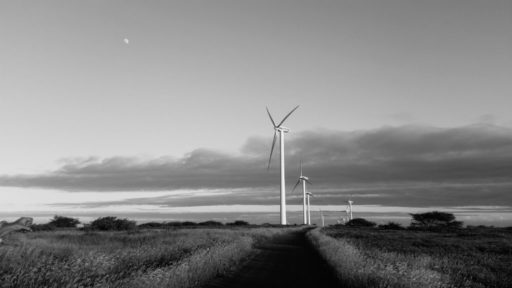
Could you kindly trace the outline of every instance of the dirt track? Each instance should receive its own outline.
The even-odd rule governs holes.
[[[278,237],[269,243],[257,247],[257,253],[241,267],[227,276],[216,278],[203,288],[209,288],[262,287],[260,288],[269,287],[306,287],[310,288],[319,287],[341,287],[331,273],[328,267],[310,246],[305,238],[305,231],[297,231],[288,233]]]

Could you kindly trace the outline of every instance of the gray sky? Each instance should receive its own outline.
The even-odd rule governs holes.
[[[426,182],[465,183],[477,175],[480,182],[509,183],[510,152],[512,55],[512,2],[459,0],[427,1],[357,1],[4,1],[0,2],[0,129],[2,136],[0,155],[0,184],[29,189],[54,189],[68,191],[94,191],[232,188],[270,189],[273,176],[258,167],[265,159],[273,131],[264,109],[268,105],[275,118],[280,118],[297,104],[302,106],[286,123],[292,130],[290,146],[307,155],[319,155],[311,170],[326,191],[347,182],[355,185],[409,181]],[[220,166],[221,180],[212,182],[210,169],[192,179],[178,162],[199,155],[215,155],[224,166]],[[90,166],[116,170],[116,178],[103,174],[91,181],[75,175]],[[363,135],[373,135],[378,139],[392,138],[401,134],[397,141],[369,147],[364,152],[359,145]],[[329,153],[346,156],[342,149],[368,157],[355,157],[350,163],[329,162]],[[371,156],[384,156],[393,169],[386,177],[373,172],[381,167]],[[331,171],[353,170],[355,164],[361,168],[348,177],[322,176]],[[419,146],[426,159],[404,159],[402,151],[415,151]],[[182,176],[176,186],[162,180],[169,174]],[[236,181],[231,177],[235,171],[244,174]],[[439,172],[438,166],[452,172],[447,175]],[[364,160],[370,162],[365,168],[359,164]],[[414,142],[414,136],[426,141]],[[462,144],[477,143],[468,148]]]

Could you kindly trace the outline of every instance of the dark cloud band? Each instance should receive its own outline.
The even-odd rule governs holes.
[[[303,160],[305,173],[313,179],[316,187],[324,189],[362,183],[431,182],[478,182],[512,182],[512,130],[491,125],[474,125],[447,129],[418,126],[386,127],[377,130],[345,132],[324,130],[296,133],[287,139],[287,175],[291,181],[295,178],[299,160]],[[75,159],[69,160],[57,170],[46,174],[34,175],[0,175],[0,186],[31,187],[77,191],[138,191],[143,190],[162,191],[179,189],[260,188],[275,186],[279,178],[276,158],[272,164],[274,168],[268,173],[265,168],[271,140],[264,138],[250,138],[242,149],[242,156],[236,156],[205,149],[195,150],[181,158],[164,157],[155,159],[142,159],[126,157]]]

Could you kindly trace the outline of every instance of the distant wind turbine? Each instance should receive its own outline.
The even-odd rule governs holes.
[[[352,204],[355,202],[351,200],[348,200],[347,203],[348,203],[347,212],[349,219],[349,221],[353,219],[352,206]]]
[[[311,215],[310,211],[311,213],[310,204],[310,197],[313,197],[313,193],[309,192],[306,193],[307,199],[307,225],[311,225]]]
[[[293,188],[292,192],[296,189],[298,185],[302,182],[303,202],[303,218],[304,224],[308,224],[307,221],[306,202],[306,183],[312,184],[309,180],[309,178],[303,175],[302,160],[300,163],[300,175],[298,179],[298,180]]]
[[[280,123],[276,125],[276,124],[270,113],[268,106],[266,109],[269,117],[273,125],[274,129],[274,134],[268,165],[267,170],[270,169],[272,155],[276,141],[277,133],[279,133],[280,139],[280,157],[281,179],[280,198],[281,196],[280,211],[281,225],[287,225],[286,214],[286,205],[285,182],[285,167],[284,138],[284,134],[289,132],[290,130],[282,125],[285,121],[299,106],[297,106],[292,110],[282,119]]]

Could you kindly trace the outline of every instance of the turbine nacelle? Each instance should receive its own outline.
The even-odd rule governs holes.
[[[277,138],[277,134],[283,133],[287,133],[291,130],[288,128],[281,125],[286,121],[286,120],[293,112],[299,108],[299,106],[297,106],[293,109],[277,124],[276,123],[271,115],[270,111],[269,110],[267,106],[266,110],[271,122],[275,131],[274,130],[274,135],[271,148],[268,164],[267,171],[270,167],[271,160],[272,158],[273,152]],[[284,177],[283,174],[282,177]]]
[[[297,187],[297,186],[301,184],[301,182],[304,183],[304,182],[310,184],[310,185],[312,184],[308,177],[303,175],[302,162],[301,160],[300,165],[300,174],[296,183],[292,190],[292,193]]]
[[[282,126],[278,127],[275,127],[275,130],[279,132],[287,133],[291,130],[289,128]]]

